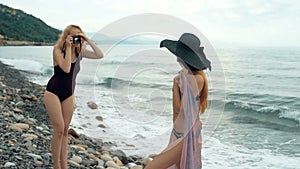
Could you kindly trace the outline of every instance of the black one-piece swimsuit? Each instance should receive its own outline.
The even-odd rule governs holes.
[[[46,90],[58,96],[58,97],[61,103],[62,102],[69,97],[74,93],[76,77],[80,69],[80,62],[81,58],[79,57],[81,56],[79,53],[79,56],[74,63],[71,63],[71,68],[69,73],[64,72],[60,67],[59,65],[54,66],[54,74],[48,82],[47,85]]]

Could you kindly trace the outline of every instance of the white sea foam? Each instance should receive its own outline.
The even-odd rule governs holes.
[[[300,157],[289,157],[284,155],[278,154],[274,154],[268,150],[264,149],[252,150],[240,145],[235,145],[227,143],[223,143],[214,137],[210,137],[209,140],[205,140],[202,150],[203,164],[203,168],[224,169],[245,169],[249,168],[262,169],[295,169],[299,168]]]
[[[295,110],[293,111],[285,111],[280,113],[279,116],[280,118],[284,118],[296,120],[299,122],[299,126],[300,124],[300,112]]]
[[[28,71],[35,73],[45,74],[48,73],[49,69],[49,66],[44,65],[41,63],[33,60],[15,59],[6,59],[0,58],[0,61],[4,63],[12,66],[17,69],[21,70]]]
[[[94,137],[103,139],[105,141],[110,141],[114,142],[119,146],[115,148],[124,150],[127,154],[137,154],[146,156],[150,154],[157,153],[163,149],[167,144],[169,131],[171,127],[171,121],[168,122],[162,119],[156,119],[156,121],[145,122],[143,123],[130,119],[126,113],[121,113],[113,103],[113,99],[111,97],[109,89],[104,89],[100,91],[94,91],[93,87],[78,85],[75,90],[76,108],[71,125],[77,128],[84,126],[83,130],[79,130],[80,132],[88,135]],[[88,101],[97,101],[97,104],[101,107],[97,110],[89,109],[86,103]],[[95,116],[102,116],[105,120],[102,122],[96,120]],[[96,127],[100,124],[104,124],[107,128]],[[159,142],[163,142],[155,145],[150,145],[153,143],[157,143]]]

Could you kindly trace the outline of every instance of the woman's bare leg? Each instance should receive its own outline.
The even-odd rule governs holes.
[[[177,143],[174,147],[168,150],[163,152],[158,155],[147,165],[145,169],[165,169],[175,164],[177,165],[178,169],[180,169],[180,162],[182,149],[183,143],[183,138],[181,141]]]
[[[68,130],[72,117],[74,109],[74,99],[73,95],[71,96],[62,102],[62,108],[64,124],[64,132],[62,140],[61,152],[60,155],[61,165],[61,169],[65,169],[69,168],[67,166],[68,146]]]
[[[51,141],[51,147],[52,157],[54,164],[54,169],[61,169],[60,166],[60,158],[61,146],[64,130],[64,123],[62,113],[61,104],[57,96],[54,94],[47,91],[45,91],[44,96],[44,102],[48,115],[53,126],[54,131],[53,134]]]

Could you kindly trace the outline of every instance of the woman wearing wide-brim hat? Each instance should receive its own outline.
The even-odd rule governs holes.
[[[204,113],[208,105],[208,82],[204,70],[207,69],[211,70],[211,62],[206,57],[203,50],[203,47],[200,47],[200,41],[198,37],[189,33],[184,33],[178,41],[164,40],[160,43],[160,47],[166,47],[171,52],[177,56],[177,61],[184,67],[174,79],[173,88],[173,129],[171,133],[170,140],[168,147],[151,161],[146,167],[146,169],[165,169],[169,167],[169,169],[198,169],[202,168],[201,154],[202,140],[201,132],[202,126],[199,115]]]

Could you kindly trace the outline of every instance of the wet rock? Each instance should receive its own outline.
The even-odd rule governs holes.
[[[28,95],[24,94],[20,96],[22,97],[21,98],[25,100],[26,99],[31,100],[32,97]],[[28,89],[27,88],[27,90],[28,90]]]
[[[37,120],[33,118],[29,118],[26,120],[26,124],[27,123],[31,125],[33,125],[37,123]]]
[[[82,162],[82,158],[79,156],[73,155],[73,157],[69,160],[71,160],[79,164]]]
[[[129,163],[130,162],[134,162],[137,161],[141,159],[142,158],[136,155],[130,155],[128,158]]]
[[[31,152],[34,152],[36,149],[36,147],[34,146],[30,146],[26,148]]]
[[[23,130],[28,130],[29,129],[29,125],[24,123],[16,123],[11,125],[22,129]]]
[[[129,169],[129,168],[125,166],[121,166],[123,167],[120,167],[120,169]]]
[[[119,150],[114,150],[116,151],[112,151],[111,154],[113,156],[117,156],[122,163],[125,164],[129,163],[129,162],[126,155],[123,151]]]
[[[103,121],[103,117],[101,116],[96,116],[96,119],[100,121]]]
[[[80,163],[79,165],[77,162],[70,160],[68,160],[68,163],[73,167],[80,167]]]
[[[16,106],[19,108],[21,108],[26,104],[22,101],[20,101],[16,103]]]
[[[105,128],[107,127],[103,124],[100,124],[96,127]]]
[[[141,165],[137,165],[130,168],[131,169],[143,169],[143,166]]]
[[[18,115],[20,114],[14,114],[13,116],[16,120],[17,121],[23,121],[24,120],[24,116],[22,114]]]
[[[104,166],[104,161],[100,159],[98,161],[98,166]]]
[[[37,102],[40,100],[36,97],[37,96],[32,95],[31,98],[32,101]]]
[[[95,154],[90,153],[86,155],[88,156],[86,157],[90,157],[89,158],[97,161],[98,160],[100,159],[94,155]]]
[[[88,107],[90,107],[92,109],[98,109],[98,105],[94,102],[91,101],[87,102]]]
[[[43,165],[43,162],[38,160],[36,160],[35,163],[35,165],[39,167]]]
[[[87,166],[97,166],[98,165],[98,161],[92,160],[83,160],[82,163],[82,165]]]
[[[101,159],[105,161],[113,161],[112,157],[110,155],[106,154],[102,155],[101,154]]]
[[[11,115],[9,113],[5,112],[3,112],[2,115],[4,117],[9,117]]]
[[[136,164],[131,162],[126,165],[128,168],[132,168],[132,167],[136,166]]]
[[[117,169],[119,169],[121,167],[119,166],[113,161],[107,161],[106,164],[107,167],[111,167]]]
[[[119,158],[117,157],[113,157],[113,161],[119,166],[123,166],[123,164]]]
[[[20,109],[16,108],[12,110],[16,113],[19,113],[20,114],[24,112]]]
[[[27,155],[31,157],[35,160],[43,160],[41,156],[39,155],[38,155],[31,153],[27,153]]]
[[[84,147],[76,145],[71,145],[70,147],[76,150],[81,151],[85,151],[86,149]]]
[[[72,128],[68,130],[68,133],[74,137],[77,138],[81,137],[80,136],[80,134],[79,134]]]
[[[31,140],[36,139],[39,137],[37,135],[33,134],[23,134],[20,136],[24,138],[24,140]]]
[[[11,162],[7,162],[4,164],[4,168],[15,167],[16,165],[16,164]]]
[[[29,140],[24,140],[26,141],[24,145],[27,147],[28,147],[32,146],[32,142]]]
[[[22,132],[22,129],[21,128],[14,125],[11,125],[9,128],[13,130],[18,132]]]

